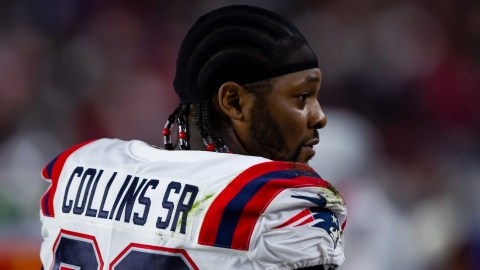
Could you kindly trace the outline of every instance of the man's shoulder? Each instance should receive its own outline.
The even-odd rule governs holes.
[[[52,163],[64,162],[68,159],[77,164],[88,164],[98,166],[127,168],[131,166],[136,167],[149,168],[153,171],[163,171],[167,170],[182,175],[187,171],[191,173],[205,171],[219,175],[229,175],[238,177],[248,182],[255,178],[280,178],[284,179],[299,176],[321,178],[312,168],[307,165],[291,162],[273,161],[262,157],[225,153],[220,153],[205,151],[166,150],[160,147],[138,140],[125,140],[106,138],[102,138],[81,143],[69,148],[54,159]]]
[[[178,150],[166,150],[161,147],[139,140],[125,140],[110,138],[103,138],[92,140],[79,143],[68,148],[50,162],[51,166],[59,161],[65,162],[68,160],[75,163],[84,164],[104,165],[108,167],[113,166],[123,166],[127,164],[142,164],[142,167],[152,167],[169,168],[169,170],[180,170],[199,171],[208,168],[214,168],[217,172],[226,171],[242,171],[250,167],[263,163],[270,162],[270,160],[260,157],[236,154],[189,150],[190,151]],[[276,163],[275,167],[282,167],[280,164]]]

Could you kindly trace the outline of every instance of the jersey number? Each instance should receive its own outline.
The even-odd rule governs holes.
[[[180,249],[175,249],[131,243],[110,263],[108,270],[156,270],[160,269],[187,270],[198,269],[186,252]],[[57,238],[53,248],[54,258],[53,264],[51,270],[102,270],[104,263],[95,237],[70,231],[62,230]]]

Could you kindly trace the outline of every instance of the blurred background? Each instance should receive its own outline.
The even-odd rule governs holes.
[[[305,35],[317,54],[324,77],[319,99],[328,118],[328,126],[320,131],[321,141],[311,165],[342,192],[349,208],[349,219],[346,231],[346,262],[342,270],[467,270],[480,269],[480,128],[480,2],[472,0],[336,0],[256,1],[198,0],[154,1],[56,0],[16,1],[2,0],[0,7],[0,270],[40,269],[39,248],[41,241],[39,217],[39,200],[48,185],[40,176],[40,171],[47,162],[67,147],[85,140],[102,137],[143,140],[161,146],[163,122],[178,102],[172,87],[176,56],[182,39],[188,29],[199,16],[215,8],[229,4],[251,4],[271,9],[290,18]]]

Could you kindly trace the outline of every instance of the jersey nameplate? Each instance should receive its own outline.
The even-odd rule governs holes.
[[[144,177],[96,168],[89,168],[78,166],[70,174],[63,191],[62,202],[62,213],[101,219],[114,220],[140,226],[149,225],[154,226],[158,229],[168,230],[185,234],[188,214],[193,206],[199,190],[197,186],[183,183],[179,181],[168,181]]]

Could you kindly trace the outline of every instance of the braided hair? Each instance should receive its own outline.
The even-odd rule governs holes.
[[[196,112],[196,126],[199,130],[206,148],[211,151],[228,152],[228,147],[216,136],[213,126],[212,119],[214,113],[212,99],[222,84],[228,81],[232,81],[245,86],[246,90],[256,94],[265,91],[265,82],[272,78],[294,72],[318,67],[317,58],[305,39],[296,27],[285,18],[278,14],[258,7],[239,5],[234,5],[217,9],[199,18],[189,31],[183,41],[178,55],[174,85],[175,91],[180,99],[180,104],[169,117],[164,129],[164,141],[166,150],[174,148],[170,138],[170,129],[177,120],[179,145],[179,149],[189,149],[188,118],[190,108],[194,108]],[[258,82],[262,82],[261,87],[257,87]]]
[[[193,107],[195,118],[195,124],[200,133],[207,151],[229,152],[228,148],[221,139],[219,139],[215,132],[213,123],[214,115],[213,103],[211,98],[204,97],[197,101],[190,104],[182,104],[178,106],[168,118],[163,130],[164,138],[164,145],[166,150],[173,150],[174,147],[170,137],[172,125],[176,122],[178,127],[178,139],[179,149],[184,150],[190,149],[188,142],[189,137],[187,117]],[[268,94],[271,89],[271,81],[269,80],[243,85],[244,89],[248,92],[253,93],[258,97]]]

